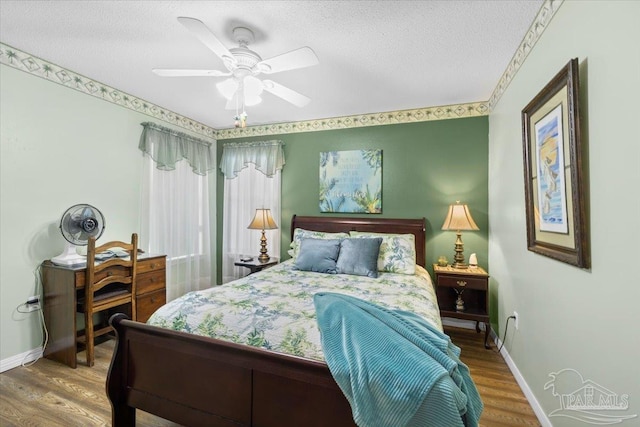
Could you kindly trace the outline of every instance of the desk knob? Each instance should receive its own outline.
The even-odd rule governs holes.
[[[465,287],[467,283],[468,282],[464,281],[461,280],[456,282],[460,287]]]
[[[150,264],[151,269],[155,269],[156,267],[156,265],[152,263],[153,264]]]

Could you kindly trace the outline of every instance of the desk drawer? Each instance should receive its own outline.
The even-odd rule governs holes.
[[[137,287],[136,294],[139,295],[166,288],[166,269],[157,270],[142,274],[137,274]]]
[[[118,275],[119,276],[124,276],[129,275],[130,268],[122,266],[113,266],[97,273],[95,275],[96,280],[100,280],[108,276]],[[76,288],[84,288],[86,281],[86,270],[75,272],[76,278],[75,277],[76,284]]]
[[[151,315],[160,307],[166,303],[166,294],[164,288],[157,291],[151,292],[144,295],[137,296],[136,300],[137,322],[146,322]]]
[[[160,269],[164,270],[166,262],[165,255],[160,257],[156,257],[142,260],[138,260],[137,271],[139,275],[147,272]]]
[[[472,289],[487,290],[487,278],[477,278],[466,276],[454,276],[450,275],[442,276],[442,275],[438,277],[438,286],[442,286],[456,288],[467,288]]]
[[[157,257],[139,260],[137,264],[137,270],[138,276],[144,273],[156,270],[160,270],[164,271],[166,262],[164,256]],[[109,275],[115,275],[113,274],[123,275],[128,269],[127,267],[119,266],[113,266],[108,269],[95,274],[97,279],[101,279]],[[75,278],[76,288],[83,288],[85,284],[86,274],[86,269],[75,271]]]

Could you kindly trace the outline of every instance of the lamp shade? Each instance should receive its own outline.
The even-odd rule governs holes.
[[[462,230],[479,230],[470,213],[467,205],[458,202],[449,206],[449,209],[441,230],[453,230],[457,231]]]
[[[270,209],[256,209],[255,215],[253,219],[247,228],[250,229],[262,230],[266,230],[277,229],[278,227],[271,215]]]

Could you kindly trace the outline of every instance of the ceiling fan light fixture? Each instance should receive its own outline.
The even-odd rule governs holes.
[[[229,100],[233,99],[233,98],[237,91],[239,87],[238,81],[234,78],[230,78],[216,84],[216,87],[223,97]]]
[[[262,102],[262,98],[260,96],[256,95],[252,96],[245,94],[244,105],[247,106],[253,106],[257,105]]]
[[[255,77],[251,76],[244,77],[244,89],[245,95],[256,96],[260,95],[264,90],[263,84],[260,80]]]
[[[260,80],[253,76],[246,76],[243,80],[242,86],[243,90],[238,92],[244,94],[244,105],[249,106],[253,106],[258,104],[263,100],[260,96],[264,89],[263,84]]]

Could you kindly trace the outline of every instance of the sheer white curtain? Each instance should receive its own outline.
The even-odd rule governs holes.
[[[149,253],[167,254],[167,301],[172,300],[190,291],[202,289],[212,286],[213,282],[210,231],[211,219],[209,213],[210,199],[208,171],[215,167],[215,153],[210,143],[151,123],[143,123],[144,129],[139,146],[143,153],[143,168],[141,208],[140,247]]]
[[[225,144],[220,166],[225,176],[224,186],[223,233],[222,264],[222,279],[224,283],[246,275],[246,268],[233,266],[242,254],[257,257],[260,247],[261,231],[247,229],[257,208],[269,208],[276,223],[281,228],[281,170],[284,164],[283,145],[281,141],[264,141],[260,142]],[[277,258],[280,254],[280,229],[266,230],[268,254]]]

